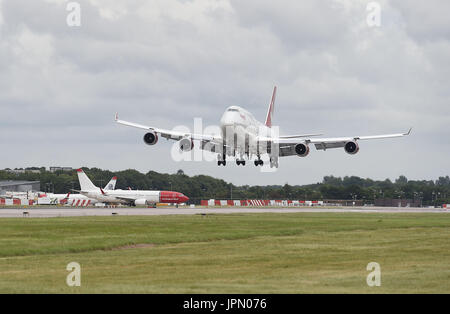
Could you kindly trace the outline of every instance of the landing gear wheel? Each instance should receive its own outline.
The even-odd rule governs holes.
[[[261,166],[259,165],[263,166],[264,162],[262,161],[264,160],[258,159],[254,161],[255,166]]]
[[[217,165],[219,166],[221,165],[226,166],[226,156],[227,155],[223,154],[224,155],[218,154],[218,158]]]
[[[241,160],[237,159],[236,162],[236,163],[238,166],[241,165],[245,166],[246,162],[245,160]]]

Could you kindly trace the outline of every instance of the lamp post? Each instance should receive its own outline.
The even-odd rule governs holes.
[[[54,192],[54,186],[52,182],[48,182],[47,184],[46,182],[46,192],[50,193],[49,192],[55,193]]]
[[[414,191],[413,194],[413,203],[415,207],[416,205],[416,198],[418,193]]]
[[[358,195],[354,193],[350,193],[350,194],[352,201],[352,206],[355,206],[357,196]]]

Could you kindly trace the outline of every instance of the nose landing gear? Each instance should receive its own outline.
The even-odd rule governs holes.
[[[274,168],[272,167],[278,168],[278,158],[270,157],[270,168]]]

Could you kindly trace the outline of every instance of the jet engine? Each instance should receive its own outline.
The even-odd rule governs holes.
[[[356,141],[350,141],[346,143],[344,147],[345,151],[349,154],[356,154],[359,150],[359,146]]]
[[[145,199],[138,199],[134,201],[135,205],[148,205],[147,200]]]
[[[295,145],[295,150],[296,154],[300,157],[306,157],[309,153],[310,150],[308,145],[302,143]]]
[[[184,138],[179,141],[179,146],[181,151],[191,151],[193,149],[194,145],[192,139],[188,138]]]
[[[146,144],[149,145],[155,145],[158,141],[158,137],[156,133],[154,132],[149,132],[145,134],[143,139]]]

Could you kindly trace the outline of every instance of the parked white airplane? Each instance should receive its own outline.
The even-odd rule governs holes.
[[[133,206],[140,205],[156,205],[156,203],[173,203],[177,204],[186,202],[190,199],[183,194],[178,192],[166,191],[135,190],[104,190],[95,186],[82,169],[78,169],[77,172],[80,185],[81,188],[80,193],[86,196],[86,197],[95,199],[103,203],[108,203],[125,204]]]
[[[84,195],[80,194],[72,194],[70,193],[66,194],[62,194],[46,193],[41,196],[47,196],[50,200],[51,204],[66,204],[74,206],[86,206],[98,203],[97,199],[90,198]],[[117,178],[115,175],[106,185],[103,189],[107,191],[115,189]]]
[[[218,153],[218,165],[226,165],[226,156],[235,156],[237,165],[245,165],[245,157],[250,160],[254,154],[257,157],[254,161],[255,166],[264,165],[260,155],[268,154],[270,158],[270,167],[278,167],[278,157],[297,155],[302,158],[308,155],[310,150],[309,145],[314,145],[317,150],[343,147],[348,154],[356,154],[359,150],[358,140],[366,140],[402,137],[410,134],[411,129],[406,133],[389,134],[370,136],[358,136],[327,138],[320,138],[321,134],[307,134],[278,136],[276,128],[272,128],[272,122],[276,93],[275,86],[267,112],[266,119],[264,124],[256,120],[250,112],[238,106],[232,106],[227,108],[220,121],[221,135],[208,135],[178,132],[139,124],[118,119],[118,115],[116,112],[115,121],[120,124],[143,129],[148,131],[144,136],[144,142],[149,145],[157,144],[159,136],[179,141],[181,151],[190,151],[194,145],[194,140],[200,141],[200,149]]]

